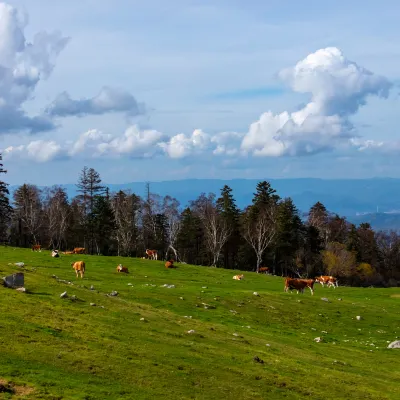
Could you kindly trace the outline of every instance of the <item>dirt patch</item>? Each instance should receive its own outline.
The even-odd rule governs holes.
[[[1,392],[5,393],[9,393],[16,396],[26,396],[30,394],[34,391],[34,388],[30,387],[26,385],[18,385],[11,381],[8,381],[4,379],[0,378],[0,394]]]

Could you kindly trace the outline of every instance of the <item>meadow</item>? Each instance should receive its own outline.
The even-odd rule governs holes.
[[[207,399],[381,399],[400,399],[400,349],[387,349],[388,343],[400,338],[400,288],[324,288],[316,283],[314,297],[307,288],[304,294],[283,293],[283,277],[244,272],[244,281],[235,281],[231,277],[241,271],[178,264],[178,269],[165,269],[164,262],[130,258],[71,255],[62,255],[57,259],[51,258],[49,251],[33,252],[29,249],[0,247],[0,277],[16,272],[24,272],[26,293],[0,286],[0,385],[14,390],[0,394],[0,399]],[[70,264],[74,260],[85,260],[86,272],[84,279],[77,278]],[[120,263],[129,268],[129,274],[116,273],[116,266]],[[15,262],[25,262],[24,268],[16,267]],[[118,291],[118,296],[108,296],[113,291]],[[68,298],[59,298],[67,290]]]

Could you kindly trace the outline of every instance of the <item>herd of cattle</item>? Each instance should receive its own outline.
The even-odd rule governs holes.
[[[329,287],[338,287],[338,282],[336,278],[332,276],[320,276],[313,279],[290,278],[288,277],[285,278],[284,289],[285,292],[295,290],[299,293],[303,293],[305,288],[309,288],[313,296],[314,293],[314,282],[320,283],[323,287],[325,284]],[[71,263],[72,268],[75,270],[76,276],[83,278],[86,266],[84,261],[77,261]],[[152,260],[157,260],[158,258],[157,250],[145,249],[146,256],[142,259],[148,258]],[[86,248],[78,247],[70,251],[61,252],[64,254],[86,254]],[[125,273],[129,273],[128,268],[120,264],[116,268],[117,272]],[[176,268],[172,259],[165,263],[165,267],[168,269],[172,268]],[[259,267],[259,273],[268,273],[269,269],[266,267]],[[240,280],[244,279],[244,274],[239,275],[234,275],[233,280]],[[56,258],[60,256],[58,250],[53,250],[51,256]],[[32,251],[41,251],[41,246],[39,245],[32,246]]]

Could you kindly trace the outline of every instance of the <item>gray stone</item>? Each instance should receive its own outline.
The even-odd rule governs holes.
[[[324,340],[320,337],[317,337],[313,340],[318,343],[323,341]]]
[[[26,292],[26,288],[24,287],[19,287],[21,288],[16,288],[17,291],[25,293]]]
[[[113,291],[109,294],[112,296],[117,296],[118,294],[118,292],[117,291]]]
[[[398,341],[395,341],[389,344],[388,347],[389,348],[393,349],[396,348],[400,348],[400,340],[396,340]]]
[[[11,288],[24,287],[24,274],[20,272],[13,274],[5,277],[3,278],[4,284],[7,287]]]
[[[258,296],[259,296],[258,292],[253,292],[253,295]]]
[[[361,316],[356,316],[356,318],[359,322],[362,318]]]
[[[90,306],[96,306],[96,304],[94,303],[90,303]]]
[[[322,298],[320,299],[326,302],[329,302],[329,299],[324,297],[325,298]]]
[[[64,292],[60,295],[60,298],[67,298],[68,296],[66,291]]]
[[[25,264],[22,262],[18,262],[13,265],[15,265],[19,267],[24,267]]]

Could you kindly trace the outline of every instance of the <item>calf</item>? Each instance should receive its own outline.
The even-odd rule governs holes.
[[[154,250],[146,249],[146,254],[149,258],[153,260],[157,260],[158,259],[158,255],[157,250]]]
[[[244,277],[243,273],[242,275],[237,275],[233,276],[233,279],[236,280],[242,280]]]
[[[82,280],[85,272],[85,262],[83,261],[78,261],[76,262],[72,262],[71,265],[73,269],[74,269],[76,273],[76,277],[78,278],[79,273],[81,277]]]
[[[312,295],[314,294],[313,287],[315,281],[312,279],[304,279],[286,278],[285,281],[284,291],[286,292],[289,290],[293,290],[293,289],[297,291],[297,295],[300,291],[302,294],[307,286],[310,290]]]
[[[320,276],[315,278],[315,281],[319,283],[324,287],[324,284],[327,284],[328,287],[333,286],[334,288],[338,287],[338,283],[336,278],[332,276]]]
[[[86,250],[85,248],[79,247],[78,248],[74,248],[73,253],[74,254],[85,254]]]
[[[269,268],[267,267],[260,267],[258,271],[259,273],[263,273],[267,274],[269,272]]]
[[[32,247],[32,251],[36,251],[41,252],[41,245],[35,244],[37,245],[33,245]]]
[[[129,273],[128,268],[123,266],[121,265],[123,264],[119,264],[117,267],[117,272]]]
[[[165,264],[165,266],[167,269],[171,268],[175,268],[174,263],[173,265],[173,260],[169,260],[171,261],[167,261]]]
[[[51,254],[52,257],[54,258],[58,258],[59,256],[58,250],[53,250]]]

